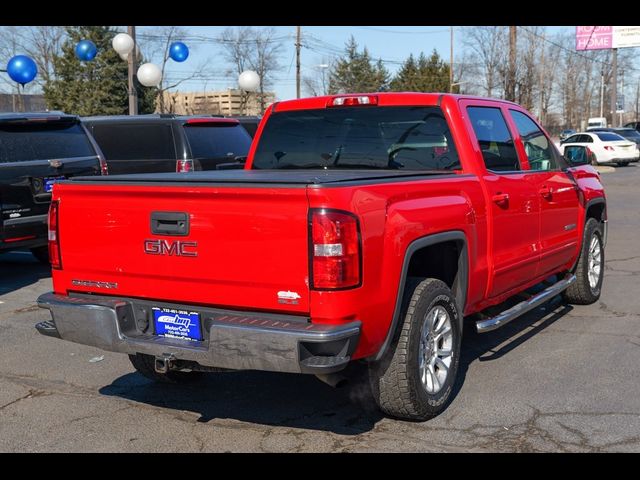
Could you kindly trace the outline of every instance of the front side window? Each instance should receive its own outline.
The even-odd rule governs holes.
[[[468,113],[483,156],[484,162],[487,169],[495,172],[506,171],[516,171],[521,170],[513,140],[509,131],[507,125],[500,109],[493,107],[468,107]]]
[[[453,138],[442,112],[438,107],[388,107],[369,106],[365,107],[342,107],[311,110],[285,111],[272,114],[266,123],[257,146],[252,165],[253,169],[377,169],[426,170],[430,171],[453,170],[461,168]]]
[[[557,167],[551,144],[541,130],[531,118],[519,111],[513,110],[509,110],[522,140],[531,170],[547,171],[556,169]]]

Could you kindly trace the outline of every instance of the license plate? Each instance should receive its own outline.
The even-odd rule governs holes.
[[[54,183],[59,180],[63,180],[66,178],[64,177],[52,177],[48,178],[44,178],[44,191],[49,194],[52,190]]]
[[[200,318],[200,314],[196,312],[184,310],[167,308],[152,307],[156,335],[168,337],[198,341],[202,340]]]

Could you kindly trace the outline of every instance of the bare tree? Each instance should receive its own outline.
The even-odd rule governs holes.
[[[473,54],[473,58],[477,68],[476,70],[480,77],[479,86],[480,84],[482,94],[488,97],[495,96],[499,96],[502,92],[504,87],[501,81],[501,76],[500,72],[505,69],[507,61],[507,34],[506,27],[502,26],[474,26],[472,27],[466,27],[463,31],[463,43]]]
[[[328,94],[329,79],[327,74],[327,70],[332,71],[332,61],[326,57],[322,57],[312,68],[311,73],[302,76],[302,85],[305,92],[311,96],[322,96]]]
[[[184,38],[187,34],[186,30],[180,27],[172,26],[167,26],[154,30],[154,35],[148,35],[145,44],[145,49],[142,53],[147,53],[148,58],[160,65],[162,74],[162,79],[158,91],[158,109],[160,113],[173,113],[175,105],[169,101],[166,92],[181,85],[183,82],[197,78],[201,78],[205,73],[207,62],[205,61],[197,65],[194,70],[183,76],[177,78],[169,74],[167,66],[170,60],[169,51],[170,46],[173,42]]]
[[[236,29],[230,28],[224,31],[219,38],[225,50],[225,59],[232,66],[231,70],[238,74],[248,69],[256,71],[259,76],[260,81],[257,96],[261,112],[264,113],[266,106],[267,89],[273,85],[273,75],[282,68],[278,58],[283,49],[282,41],[277,38],[275,28],[256,29],[251,27],[240,27]]]

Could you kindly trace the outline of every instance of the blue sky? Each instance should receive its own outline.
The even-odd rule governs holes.
[[[366,46],[374,59],[382,58],[387,68],[393,73],[409,54],[429,53],[435,48],[442,57],[448,61],[450,45],[450,33],[449,26],[303,26],[303,47],[301,53],[302,75],[320,75],[321,69],[316,66],[324,63],[331,57],[336,57],[343,49],[350,36],[354,36],[360,47]],[[177,88],[181,91],[197,91],[223,89],[237,86],[237,77],[225,74],[228,67],[222,55],[221,47],[213,42],[209,43],[205,39],[198,41],[186,42],[191,52],[190,57],[183,63],[172,62],[167,71],[172,78],[183,78],[190,75],[200,65],[206,62],[209,72],[204,79],[192,79],[183,83]],[[295,26],[275,26],[277,37],[283,37],[284,48],[281,57],[282,70],[275,74],[274,90],[278,99],[282,100],[295,97]],[[190,36],[201,36],[207,38],[217,38],[226,27],[186,26],[185,28]],[[462,50],[463,27],[454,27],[454,53],[456,57]],[[549,34],[560,32],[573,32],[575,27],[571,26],[563,27],[546,27]],[[138,34],[153,34],[157,27],[137,27]],[[145,53],[144,35],[137,41]]]

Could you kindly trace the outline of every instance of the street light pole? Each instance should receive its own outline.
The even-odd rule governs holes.
[[[137,64],[136,53],[135,26],[127,26],[128,33],[134,41],[134,47],[127,57],[128,65],[128,85],[129,107],[129,115],[138,115],[138,100],[134,82],[135,72],[135,68]]]
[[[301,98],[300,77],[300,60],[301,38],[301,27],[296,25],[296,45],[295,43],[296,49],[296,98]]]
[[[454,55],[454,33],[453,26],[450,26],[450,83],[449,93],[453,93],[454,73],[453,61]]]

